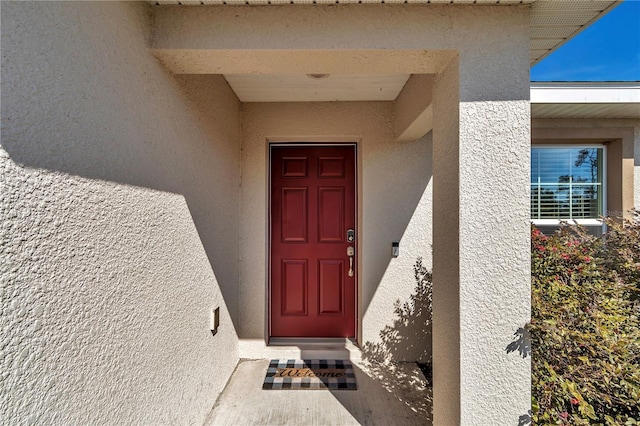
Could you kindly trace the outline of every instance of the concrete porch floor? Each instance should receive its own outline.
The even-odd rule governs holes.
[[[414,363],[393,364],[389,365],[353,360],[358,390],[262,390],[262,385],[269,361],[265,359],[255,360],[241,360],[227,385],[206,420],[205,425],[408,425],[432,425],[432,393],[422,373]]]

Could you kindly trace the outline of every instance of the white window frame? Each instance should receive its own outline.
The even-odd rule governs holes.
[[[531,151],[535,148],[560,149],[571,149],[594,148],[598,148],[602,149],[602,213],[605,217],[607,213],[607,148],[605,144],[531,144]],[[581,219],[535,219],[531,218],[531,223],[537,226],[558,226],[562,223],[587,226],[604,226],[603,220],[599,218]],[[530,190],[534,183],[530,181]]]

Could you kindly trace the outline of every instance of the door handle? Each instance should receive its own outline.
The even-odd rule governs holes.
[[[355,252],[354,247],[350,246],[347,249],[347,254],[349,257],[349,269],[348,273],[349,277],[353,277],[354,275],[353,264]]]

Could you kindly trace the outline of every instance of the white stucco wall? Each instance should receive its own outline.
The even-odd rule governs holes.
[[[0,158],[0,259],[0,419],[5,424],[201,424],[238,360],[237,338],[231,313],[237,312],[237,280],[240,148],[239,103],[221,76],[173,78],[147,51],[150,16],[147,5],[115,2],[2,2],[2,147]],[[215,337],[209,330],[211,308],[221,308],[220,329]]]
[[[596,129],[609,128],[633,128],[634,136],[633,144],[634,168],[633,191],[634,205],[636,209],[640,209],[640,119],[534,119],[532,125],[535,128],[576,128],[587,129],[592,128]]]
[[[418,257],[423,257],[425,265],[430,268],[431,245],[431,185],[430,136],[412,142],[393,142],[393,104],[389,102],[351,102],[347,103],[306,103],[244,104],[243,125],[241,256],[240,325],[240,338],[263,339],[267,334],[266,311],[268,224],[267,184],[268,180],[268,141],[357,142],[359,195],[359,265],[362,343],[381,344],[380,331],[386,326],[393,326],[398,317],[394,311],[394,303],[398,300],[405,302],[416,289],[413,266]],[[420,327],[414,324],[398,329],[403,338],[393,354],[400,359],[416,360],[430,354],[430,334],[425,338],[426,324]],[[400,241],[400,257],[391,258],[392,241]]]
[[[477,37],[485,42],[479,50],[469,49],[465,42],[458,60],[437,76],[434,91],[433,167],[434,175],[433,203],[434,297],[433,331],[434,347],[434,423],[439,425],[462,424],[477,425],[517,423],[530,409],[530,358],[506,350],[516,331],[530,320],[529,184],[530,112],[526,48],[528,15],[524,10],[520,16],[509,16],[509,26],[502,26],[497,34],[479,27]],[[512,31],[509,44],[487,42],[494,37],[502,41],[503,31]]]
[[[506,348],[519,328],[530,321],[530,287],[524,284],[530,281],[529,208],[529,134],[530,128],[529,105],[527,100],[473,102],[461,104],[460,155],[461,172],[460,179],[461,186],[460,241],[461,248],[460,271],[461,350],[462,354],[461,381],[462,400],[469,402],[462,405],[463,423],[481,425],[507,423],[503,418],[527,415],[530,399],[521,397],[530,391],[530,357],[523,358],[519,353],[507,353]],[[499,402],[513,398],[511,407]],[[478,411],[483,411],[483,420],[476,420]],[[484,397],[476,397],[479,389]]]

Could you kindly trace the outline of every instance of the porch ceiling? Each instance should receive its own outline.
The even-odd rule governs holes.
[[[395,100],[409,78],[410,74],[384,74],[380,75],[372,74],[367,75],[353,74],[335,74],[315,75],[317,79],[313,75],[233,74],[224,74],[227,81],[242,102],[261,102],[332,101],[391,101]]]

